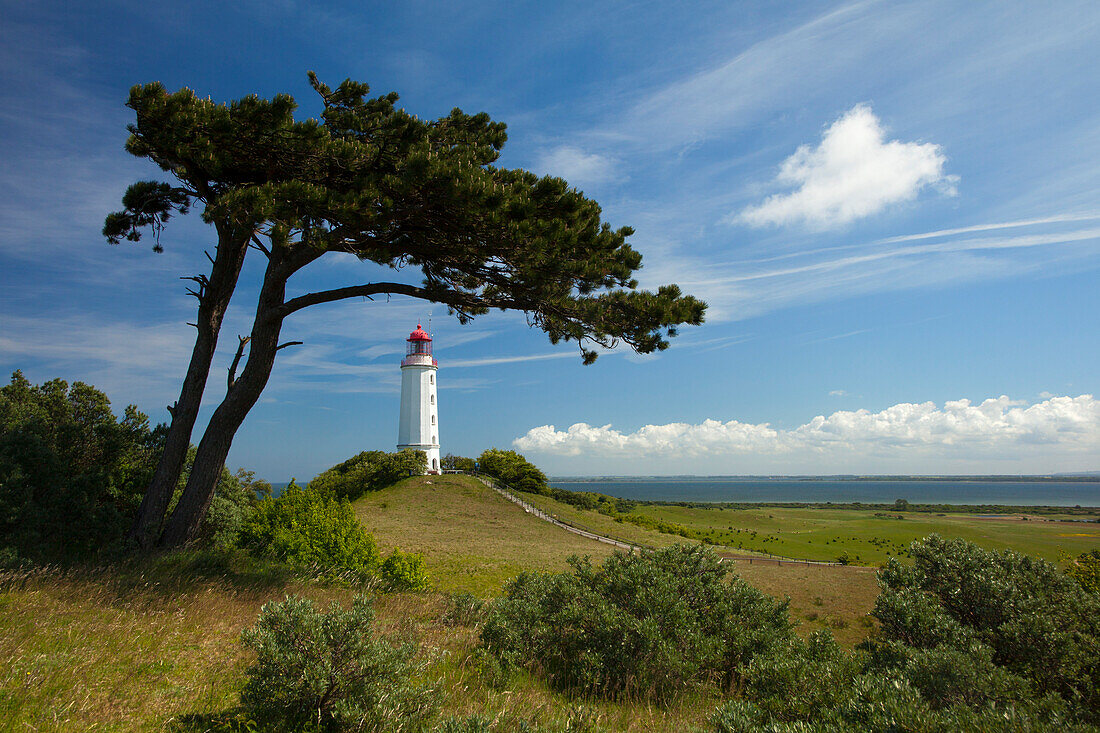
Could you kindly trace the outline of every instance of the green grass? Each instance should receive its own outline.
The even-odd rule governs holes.
[[[844,553],[862,563],[880,563],[892,557],[901,556],[912,541],[934,533],[949,537],[959,537],[989,549],[1009,549],[1055,561],[1065,554],[1076,555],[1100,545],[1100,523],[1052,521],[1046,518],[1008,518],[992,519],[963,514],[938,515],[912,512],[879,512],[848,509],[793,508],[713,509],[647,505],[638,507],[633,511],[683,525],[704,533],[711,543],[797,558],[833,561]]]
[[[527,513],[475,479],[460,474],[411,478],[356,501],[353,507],[359,519],[375,536],[384,551],[392,547],[425,555],[434,586],[443,591],[466,591],[482,596],[499,594],[505,581],[525,570],[556,571],[567,569],[566,558],[571,555],[589,555],[596,559],[607,557],[613,549],[608,545],[567,532]]]
[[[913,541],[934,533],[949,537],[959,537],[989,549],[1016,551],[1057,562],[1066,555],[1073,556],[1100,546],[1100,523],[1081,520],[1082,516],[1056,513],[1052,514],[1019,513],[997,519],[969,513],[900,512],[877,509],[806,507],[802,508],[716,505],[710,507],[667,504],[638,504],[630,513],[684,526],[698,534],[698,540],[737,552],[767,554],[818,561],[835,561],[845,552],[856,563],[878,565],[892,557],[905,558],[905,550]],[[523,498],[547,512],[574,523],[595,529],[607,535],[656,546],[686,541],[679,536],[654,532],[589,510],[583,510],[544,496],[524,494]]]
[[[234,709],[250,658],[239,642],[240,631],[253,623],[262,603],[296,592],[322,603],[349,603],[355,590],[298,579],[282,567],[186,555],[134,566],[63,571],[52,569],[0,572],[0,731],[56,731],[203,730],[202,726],[178,728],[181,718],[210,722]],[[465,591],[484,597],[498,594],[506,581],[522,570],[559,571],[572,553],[603,559],[613,548],[570,533],[534,517],[470,477],[414,477],[355,502],[353,509],[383,547],[424,553],[437,591],[429,593],[385,595],[375,600],[380,630],[414,639],[432,660],[430,674],[439,681],[447,714],[480,714],[504,720],[563,724],[578,701],[608,731],[688,730],[701,724],[719,702],[715,691],[689,695],[667,707],[576,700],[551,692],[538,678],[520,676],[507,690],[492,690],[483,683],[471,654],[477,642],[477,629],[442,624],[446,592]],[[1056,559],[1059,549],[1071,553],[1100,544],[1091,537],[1060,537],[1094,532],[1097,526],[916,515],[904,520],[888,520],[855,510],[762,509],[744,510],[646,506],[636,509],[707,532],[740,528],[774,536],[762,549],[804,557],[819,549],[826,560],[845,548],[869,559],[894,547],[867,544],[874,536],[902,543],[932,531],[965,536],[987,546],[1009,546]],[[803,633],[828,626],[842,643],[853,645],[870,633],[869,612],[878,593],[873,568],[742,562],[733,563],[734,571],[767,593],[790,598],[792,615]],[[533,503],[607,533],[644,544],[665,545],[682,540],[534,496]]]

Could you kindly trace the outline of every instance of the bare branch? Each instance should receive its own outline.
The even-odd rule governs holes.
[[[441,303],[461,312],[463,308],[478,309],[488,307],[523,307],[516,300],[501,298],[485,298],[473,293],[456,290],[427,290],[421,287],[399,283],[384,282],[365,284],[306,294],[289,300],[282,306],[272,311],[273,318],[285,317],[296,311],[309,306],[356,297],[368,297],[379,294],[393,295],[398,294]]]
[[[249,343],[252,337],[244,337],[238,336],[239,341],[239,345],[234,358],[228,370],[228,375],[227,384],[230,389],[234,386],[236,379],[236,370],[242,357],[245,345]]]
[[[266,257],[270,259],[271,255],[271,251],[263,244],[254,233],[251,237],[253,244],[252,246],[262,252]]]
[[[276,347],[276,351],[283,349],[287,347],[298,345],[301,345],[305,342],[299,341],[290,341],[292,342],[287,342]]]

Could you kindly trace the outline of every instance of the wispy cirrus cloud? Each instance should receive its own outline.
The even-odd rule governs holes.
[[[869,105],[861,104],[852,108],[826,129],[818,147],[802,146],[782,163],[776,179],[777,184],[798,187],[793,192],[771,195],[762,203],[747,207],[731,220],[754,226],[805,224],[817,228],[831,228],[878,213],[890,205],[914,199],[923,188],[935,186],[948,195],[954,195],[957,177],[944,174],[946,157],[938,144],[886,140],[885,131]]]
[[[1080,226],[1080,222],[1100,220],[1100,215],[1074,215],[1047,218],[1046,223],[1068,223],[1054,231],[1028,232],[1031,221],[1001,223],[867,241],[863,243],[798,251],[776,256],[720,261],[688,255],[651,264],[646,275],[673,281],[709,302],[708,322],[749,318],[786,307],[875,292],[894,291],[1009,277],[1032,271],[1066,268],[1095,259],[1100,250],[1100,226]],[[1019,232],[1004,231],[1019,227]]]

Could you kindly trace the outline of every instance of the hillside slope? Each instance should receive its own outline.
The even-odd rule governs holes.
[[[567,567],[566,558],[572,555],[588,555],[597,561],[613,552],[608,545],[567,532],[527,513],[475,479],[460,475],[411,477],[385,490],[366,495],[352,505],[360,520],[375,536],[384,551],[394,547],[425,554],[435,588],[445,591],[465,591],[481,595],[499,593],[505,581],[525,570],[561,570]]]

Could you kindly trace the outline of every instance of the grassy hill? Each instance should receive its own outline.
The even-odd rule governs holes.
[[[458,475],[409,478],[390,488],[362,498],[353,505],[358,517],[375,535],[383,549],[393,546],[425,554],[435,587],[443,591],[462,591],[484,596],[499,593],[504,582],[524,570],[558,571],[566,568],[566,558],[574,554],[602,558],[614,551],[611,546],[573,534],[528,514],[474,478]],[[781,598],[790,597],[792,615],[805,621],[801,630],[807,633],[824,625],[832,628],[839,642],[854,644],[869,634],[866,617],[879,591],[871,568],[737,563],[733,570],[763,591]],[[522,498],[566,518],[581,522],[599,533],[651,546],[666,546],[685,539],[617,522],[595,512],[585,512],[545,497],[526,495]]]
[[[285,568],[191,556],[125,567],[0,572],[0,732],[31,730],[206,730],[211,716],[234,708],[250,659],[239,643],[240,631],[253,623],[262,603],[294,593],[327,603],[348,603],[356,591],[296,578]],[[465,476],[414,477],[356,501],[353,509],[384,550],[394,547],[424,554],[436,589],[427,594],[391,594],[376,599],[379,627],[415,639],[432,661],[429,674],[441,684],[446,713],[490,715],[509,720],[564,724],[577,701],[551,692],[538,680],[523,676],[507,690],[491,690],[482,682],[470,653],[478,641],[476,628],[444,625],[442,618],[449,592],[468,592],[484,597],[498,594],[505,581],[524,570],[562,570],[569,555],[589,555],[596,561],[613,551],[610,546],[572,534],[528,514],[476,480]],[[791,599],[791,611],[803,634],[826,625],[848,646],[870,633],[867,616],[878,590],[872,568],[735,562],[734,571],[767,593]],[[842,535],[868,544],[856,529],[862,521],[869,536],[882,536],[884,525],[919,533],[930,529],[920,522],[805,510],[723,510],[659,508],[670,519],[717,532],[736,526],[779,535],[792,548],[816,546],[818,537]],[[663,708],[616,703],[583,701],[588,711],[606,731],[685,730],[701,724],[717,703],[717,694],[696,693]],[[1073,526],[1027,522],[968,518],[959,529],[993,534],[983,541],[1013,543],[1013,531],[1024,545],[1047,555],[1063,535],[1087,534]],[[666,545],[679,539],[538,497],[541,506],[611,534],[649,545]],[[944,518],[922,517],[942,532]],[[1033,537],[1046,537],[1044,550]]]
[[[411,477],[385,490],[368,495],[355,502],[354,509],[361,522],[374,534],[382,549],[396,547],[425,554],[435,587],[443,591],[463,591],[485,596],[499,593],[504,582],[524,570],[562,570],[567,567],[565,559],[573,554],[603,558],[613,550],[608,545],[567,532],[527,513],[475,479],[460,475]]]

